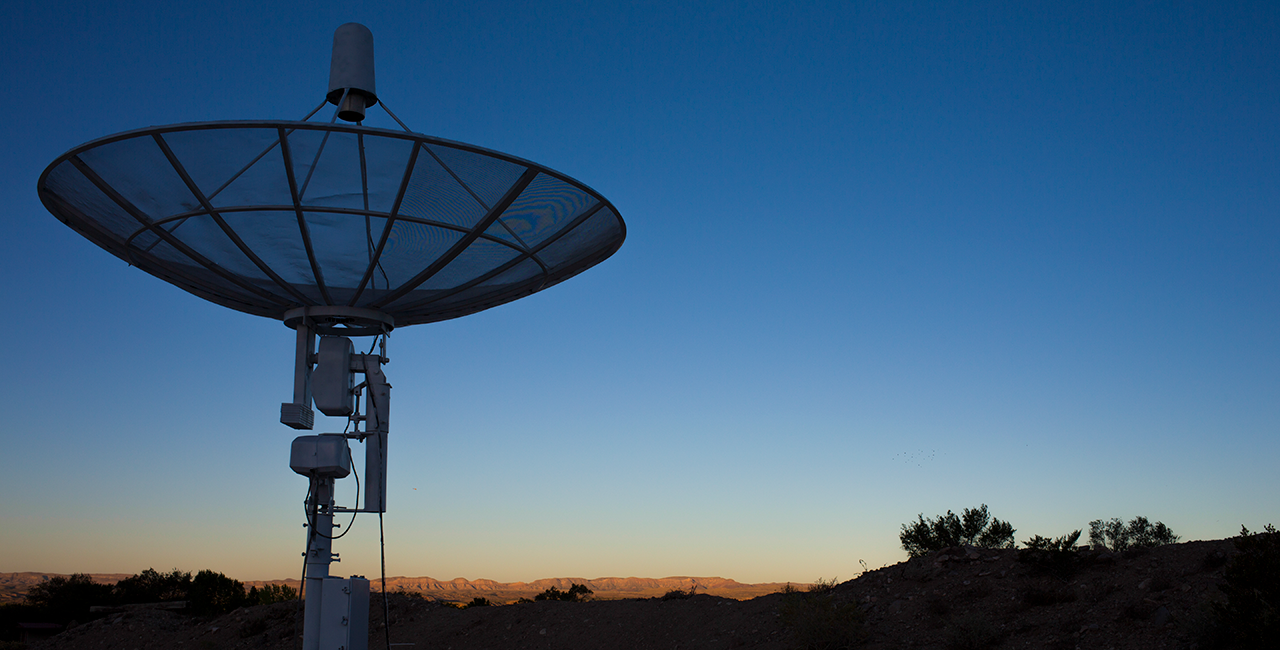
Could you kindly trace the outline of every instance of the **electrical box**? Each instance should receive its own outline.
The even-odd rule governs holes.
[[[351,457],[346,438],[340,434],[321,434],[317,435],[302,436],[295,438],[291,447],[290,467],[296,472],[305,476],[343,478],[351,472]]]
[[[369,581],[357,575],[350,578],[323,578],[321,611],[320,650],[368,650]]]
[[[311,390],[315,406],[327,416],[350,416],[354,410],[354,374],[351,370],[351,358],[354,353],[354,346],[349,338],[337,336],[322,336],[320,340],[316,366],[311,375]]]

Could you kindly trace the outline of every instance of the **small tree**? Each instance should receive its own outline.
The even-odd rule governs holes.
[[[192,613],[205,615],[226,613],[246,604],[246,596],[242,583],[228,577],[221,573],[216,573],[210,570],[202,570],[193,578],[188,591],[189,608]]]
[[[113,603],[112,586],[94,583],[88,574],[75,574],[69,577],[57,576],[30,588],[25,598],[27,603],[59,623],[65,624],[73,620],[85,621],[88,616],[90,607],[96,605],[109,605]]]
[[[1121,519],[1116,518],[1106,521],[1100,519],[1090,522],[1090,545],[1108,549],[1114,552],[1120,552],[1130,549],[1147,548],[1176,543],[1180,538],[1161,522],[1150,523],[1144,516],[1137,516],[1126,525]]]
[[[987,548],[1013,548],[1015,544],[1014,535],[1016,530],[1007,522],[991,517],[986,503],[975,509],[965,509],[959,517],[950,511],[935,519],[926,519],[920,514],[917,521],[903,525],[900,534],[902,546],[912,558],[922,556],[930,552],[953,546],[969,545]]]
[[[293,600],[298,598],[298,594],[296,590],[286,585],[266,584],[260,589],[252,586],[246,596],[247,605],[262,605]]]
[[[119,602],[126,604],[186,600],[193,576],[188,572],[182,572],[175,568],[170,573],[161,573],[149,568],[141,573],[120,581],[113,588]]]

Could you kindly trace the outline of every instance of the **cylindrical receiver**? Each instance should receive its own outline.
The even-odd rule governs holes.
[[[336,105],[342,100],[343,105],[339,107],[339,118],[349,121],[361,121],[364,116],[364,109],[377,103],[374,70],[373,37],[370,29],[358,23],[349,23],[339,26],[334,34],[329,85],[327,100]],[[348,98],[343,101],[344,92]]]
[[[350,91],[341,102],[339,106],[338,117],[343,120],[351,122],[362,122],[365,116],[366,100],[364,95],[357,91]]]

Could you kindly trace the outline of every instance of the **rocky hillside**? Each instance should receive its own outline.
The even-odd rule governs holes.
[[[748,648],[843,647],[849,642],[869,649],[938,648],[957,650],[1015,648],[1143,650],[1195,648],[1204,631],[1210,602],[1220,600],[1224,569],[1236,550],[1231,540],[1186,543],[1121,554],[1092,551],[1079,552],[1069,564],[1033,560],[1031,555],[1016,551],[956,547],[867,573],[835,587],[824,600],[797,594],[773,594],[742,601],[707,595],[686,598],[548,602],[459,609],[425,598],[392,593],[388,631],[380,597],[371,606],[369,649],[384,649],[388,636],[393,647],[510,650],[522,648],[638,650],[652,648]],[[241,609],[216,619],[189,618],[172,612],[137,610],[118,613],[68,631],[38,648],[95,649],[104,647],[153,648],[294,648],[300,626],[295,602]]]

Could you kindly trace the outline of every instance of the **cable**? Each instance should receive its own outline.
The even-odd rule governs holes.
[[[318,496],[318,485],[320,478],[310,477],[305,504],[305,511],[308,531],[306,551],[302,554],[304,558],[297,601],[298,605],[295,609],[295,636],[303,642],[302,635],[297,634],[298,617],[297,609],[303,606],[306,583],[309,556],[315,537],[319,536],[331,540],[340,539],[352,530],[355,519],[359,513],[361,484],[349,444],[347,448],[351,472],[356,482],[355,507],[352,511],[352,516],[345,530],[338,535],[333,536],[320,532],[316,526],[320,504],[313,501],[313,496]],[[381,577],[384,605],[384,632],[386,645],[390,648],[389,632],[390,626],[388,597],[386,592],[385,565],[385,542],[382,512],[379,512],[379,526],[381,561]],[[378,344],[379,336],[374,336],[368,355],[372,355]],[[343,432],[344,437],[352,426],[354,418],[350,418]],[[380,446],[379,453],[379,461],[383,460],[385,449]],[[370,392],[370,405],[377,406]],[[365,359],[366,375],[369,369],[367,359]]]
[[[385,567],[385,538],[383,532],[383,513],[379,511],[380,555],[381,553],[381,574],[382,592],[384,604],[384,632],[386,647],[390,649],[390,623],[388,598],[386,586]]]
[[[351,470],[356,482],[356,495],[355,500],[356,504],[356,508],[352,510],[352,517],[344,531],[336,536],[327,535],[316,530],[312,520],[310,526],[312,534],[331,540],[340,539],[352,530],[352,526],[359,512],[360,480],[354,466],[354,462],[348,445],[348,455],[352,465]]]

